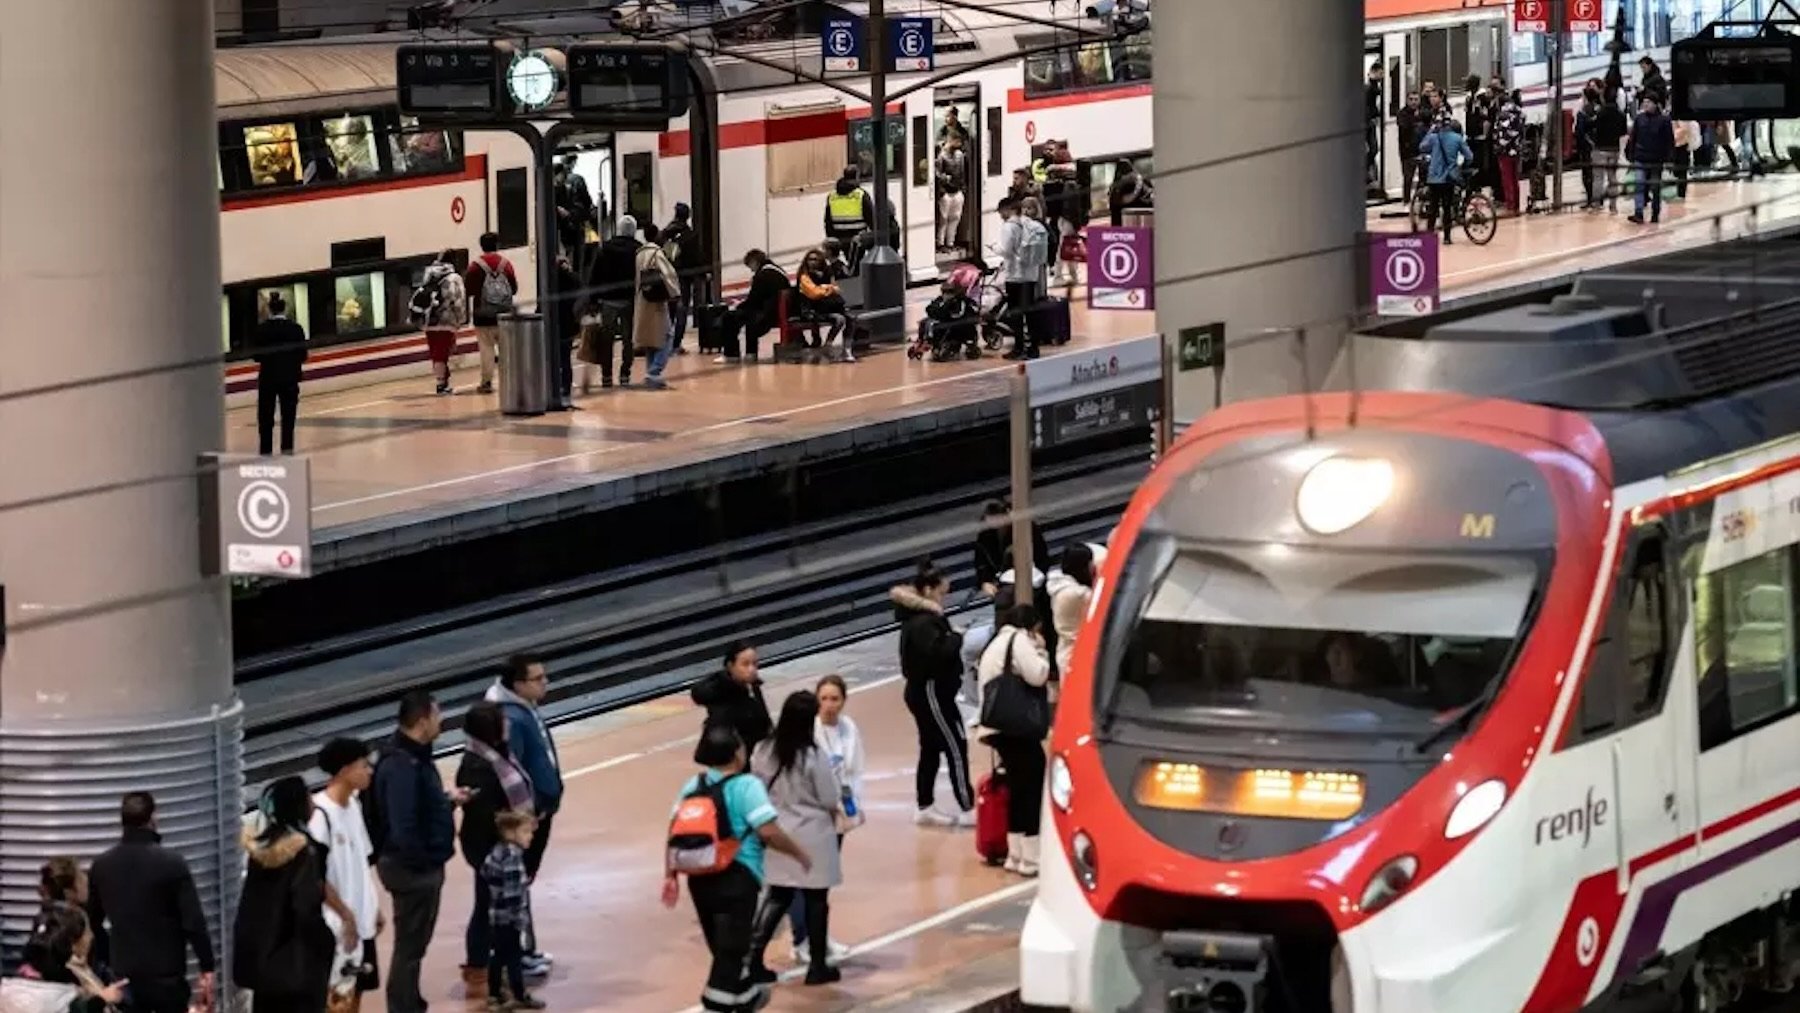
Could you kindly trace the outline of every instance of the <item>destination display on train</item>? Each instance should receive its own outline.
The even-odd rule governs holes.
[[[1790,37],[1761,37],[1757,38],[1694,38],[1675,43],[1672,49],[1672,94],[1674,115],[1680,118],[1789,118],[1800,114],[1800,41]]]
[[[664,47],[627,44],[583,44],[570,47],[567,52],[570,110],[573,116],[586,121],[601,121],[621,126],[636,124],[660,125],[687,112],[686,62]]]
[[[403,44],[396,50],[396,78],[401,110],[409,115],[482,117],[501,115],[505,103],[502,71],[507,64],[496,47],[488,43]]]

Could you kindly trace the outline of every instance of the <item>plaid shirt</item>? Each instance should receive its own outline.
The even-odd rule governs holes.
[[[529,896],[523,850],[515,844],[503,841],[492,849],[482,864],[481,875],[490,892],[490,924],[496,927],[523,929],[529,922]]]

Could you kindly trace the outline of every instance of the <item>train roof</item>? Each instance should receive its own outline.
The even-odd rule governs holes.
[[[1591,419],[1607,440],[1617,484],[1628,484],[1747,449],[1800,430],[1800,234],[1732,241],[1586,273],[1564,289],[1481,302],[1435,316],[1370,328],[1351,336],[1324,388],[1373,390],[1431,390],[1510,399],[1581,412]]]
[[[501,2],[464,21],[458,30],[391,30],[258,45],[221,46],[216,53],[216,87],[221,120],[329,112],[393,100],[396,89],[394,51],[399,45],[422,41],[468,41],[474,39],[528,39],[538,44],[560,46],[577,41],[628,40],[612,22],[608,8],[568,9],[552,13],[510,12]],[[751,9],[731,33],[695,28],[692,35],[703,55],[713,45],[728,46],[735,54],[704,55],[719,89],[726,93],[796,85],[795,75],[754,61],[760,59],[816,74],[822,71],[816,24],[835,9],[866,15],[866,2],[844,2],[809,8],[783,8],[760,23]],[[889,16],[931,16],[936,22],[934,48],[939,72],[994,59],[1038,43],[1058,30],[1034,12],[1027,21],[1007,13],[1019,7],[1015,0],[979,0],[985,9],[950,9],[928,0],[888,0]],[[657,8],[658,28],[666,32],[710,24],[733,13],[732,5],[701,3]],[[1104,37],[1092,20],[1070,17],[1055,22],[1067,31]]]

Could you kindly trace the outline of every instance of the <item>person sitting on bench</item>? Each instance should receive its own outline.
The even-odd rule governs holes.
[[[765,251],[753,249],[746,253],[743,263],[752,273],[750,288],[744,299],[726,311],[722,354],[714,362],[719,364],[736,363],[741,360],[740,333],[748,347],[748,360],[757,362],[760,338],[779,327],[782,295],[791,289],[789,279],[784,270],[772,262]]]
[[[824,345],[844,334],[844,356],[846,361],[854,361],[847,329],[851,319],[846,302],[839,290],[824,252],[816,248],[807,252],[799,268],[798,275],[800,316],[804,319],[828,323],[830,327]],[[818,347],[815,331],[809,345]]]

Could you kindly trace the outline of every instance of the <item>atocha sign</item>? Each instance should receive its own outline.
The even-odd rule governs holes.
[[[1033,447],[1040,450],[1120,430],[1149,425],[1155,422],[1161,399],[1163,354],[1161,337],[1153,335],[1090,351],[1076,352],[1030,361],[1027,366],[1033,422]]]

